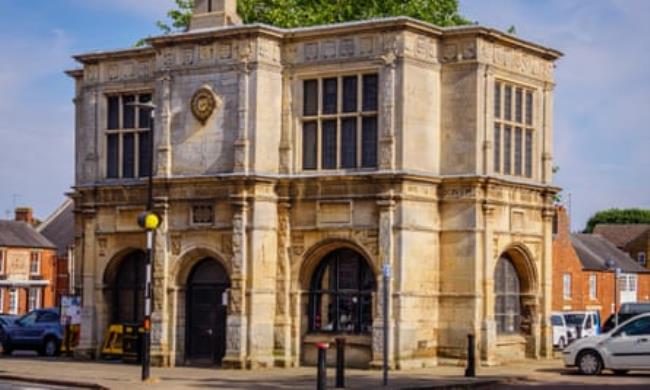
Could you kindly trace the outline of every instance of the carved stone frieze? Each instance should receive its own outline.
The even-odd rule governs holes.
[[[478,40],[478,57],[479,61],[500,67],[513,72],[542,79],[548,81],[553,81],[553,72],[554,66],[552,62],[544,60],[536,56],[527,53],[522,50],[504,46],[499,44]]]

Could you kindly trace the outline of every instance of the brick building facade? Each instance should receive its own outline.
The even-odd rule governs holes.
[[[620,249],[626,252],[642,266],[650,269],[650,261],[648,258],[650,255],[650,224],[599,224],[594,227],[594,233],[601,235],[613,243]]]
[[[595,234],[582,234],[570,233],[570,223],[565,209],[559,205],[556,209],[556,229],[553,241],[553,311],[584,310],[598,310],[604,320],[613,312],[616,291],[614,285],[615,273],[612,268],[608,268],[607,261],[611,260],[623,271],[618,284],[618,307],[625,302],[650,301],[650,274],[630,257],[602,236]]]
[[[0,220],[0,313],[21,315],[35,308],[56,306],[56,253],[55,246],[35,230],[31,209],[23,208],[17,210],[15,221]]]

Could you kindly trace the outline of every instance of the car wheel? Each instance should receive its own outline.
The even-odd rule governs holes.
[[[563,350],[566,346],[566,343],[564,338],[560,338],[559,342],[558,343],[558,348],[559,350]]]
[[[49,357],[53,357],[58,355],[59,353],[60,348],[59,344],[56,339],[52,337],[47,337],[49,338],[46,338],[43,345],[41,349],[41,355]]]
[[[598,353],[594,351],[583,351],[578,357],[577,361],[577,365],[581,374],[586,375],[598,375],[601,371],[603,367],[602,361]]]
[[[613,373],[616,375],[625,375],[630,371],[628,370],[613,370]]]

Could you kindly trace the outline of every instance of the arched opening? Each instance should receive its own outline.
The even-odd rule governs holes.
[[[521,333],[522,327],[522,291],[520,278],[514,263],[508,254],[504,254],[499,259],[496,266],[494,278],[495,308],[494,307],[497,335],[517,334]]]
[[[372,296],[376,289],[375,277],[365,258],[356,251],[349,249],[338,249],[325,256],[314,270],[309,287],[308,332],[312,332],[369,334],[372,329]]]
[[[190,364],[203,365],[220,365],[225,354],[226,346],[227,290],[230,285],[228,274],[222,265],[214,259],[206,258],[195,264],[190,273],[187,281],[186,298],[186,315],[187,319],[185,351],[186,359]]]
[[[145,273],[145,253],[139,250],[135,250],[125,255],[119,264],[117,271],[110,283],[112,290],[112,314],[111,312],[112,323],[129,324],[139,324],[143,322],[144,314],[144,293],[146,276]]]

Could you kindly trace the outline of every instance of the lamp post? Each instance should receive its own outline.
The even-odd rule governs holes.
[[[621,272],[621,268],[619,267],[617,263],[610,259],[606,263],[607,269],[614,271],[614,297],[613,310],[616,328],[619,324],[619,317],[617,309],[618,301],[618,280],[620,276]]]
[[[153,212],[153,195],[154,131],[154,115],[156,106],[151,102],[134,102],[129,105],[150,112],[149,129],[149,163],[147,204],[146,211],[138,216],[138,223],[142,228],[146,229],[147,240],[146,257],[146,268],[145,272],[146,276],[144,294],[145,294],[144,317],[144,322],[143,326],[144,330],[142,346],[142,368],[141,377],[142,381],[146,381],[150,378],[151,330],[151,318],[153,294],[152,283],[152,270],[154,257],[153,246],[155,230],[157,229],[161,221],[159,216]]]

